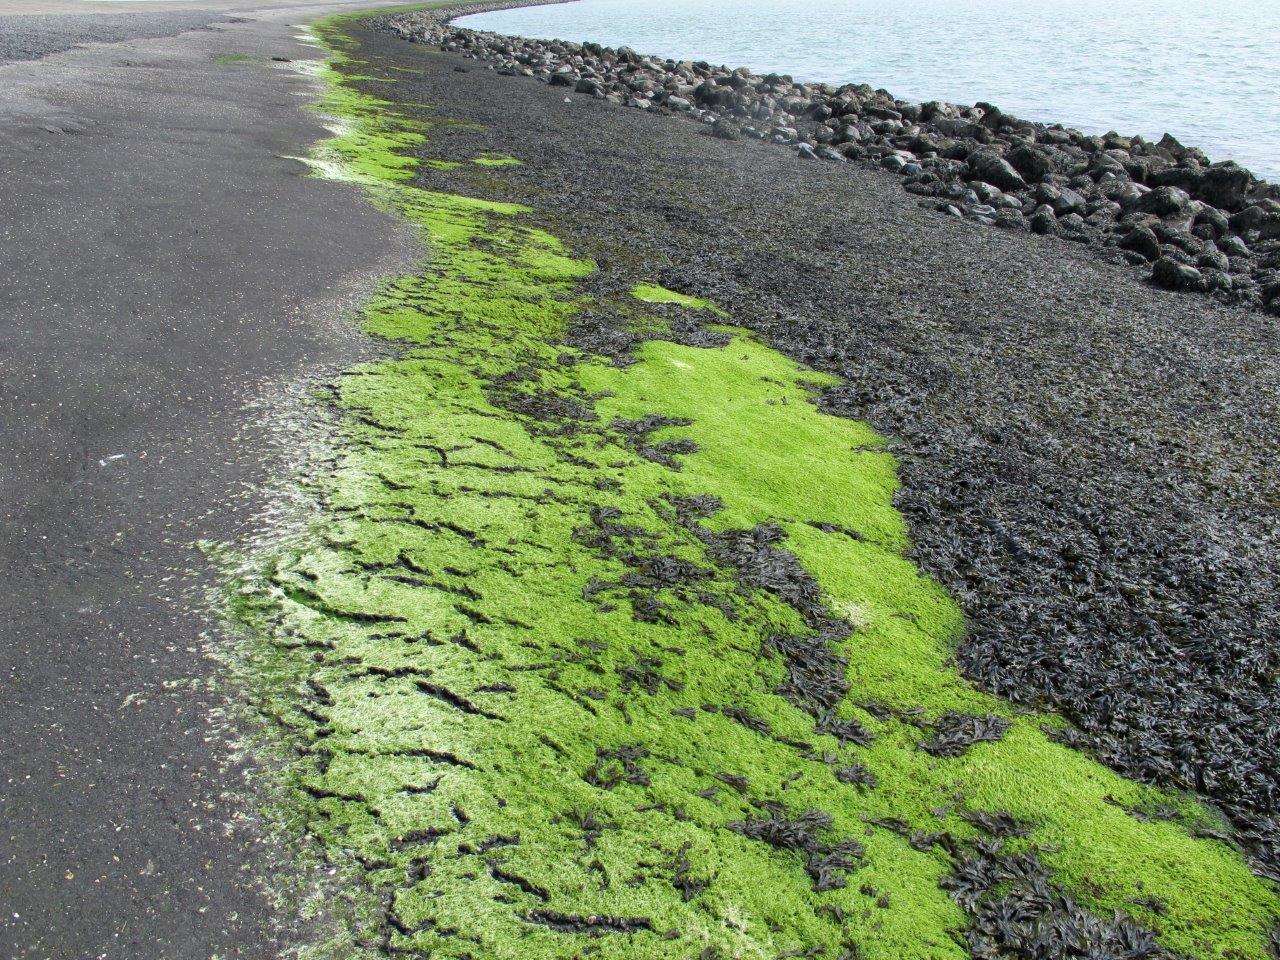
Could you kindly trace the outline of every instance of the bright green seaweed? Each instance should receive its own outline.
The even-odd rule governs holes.
[[[472,159],[472,162],[478,166],[494,168],[520,166],[522,162],[516,158],[503,155],[483,155]]]
[[[1031,828],[1008,849],[1036,849],[1063,889],[1100,915],[1119,910],[1157,931],[1164,947],[1193,956],[1262,959],[1280,902],[1229,845],[1191,833],[1214,817],[1192,800],[1133,783],[1050,738],[1056,719],[1020,712],[966,683],[949,659],[964,623],[955,604],[908,560],[905,525],[893,506],[896,461],[867,425],[822,414],[810,399],[825,381],[732,327],[720,347],[646,340],[622,366],[573,346],[567,333],[584,297],[577,284],[595,269],[528,222],[527,209],[413,186],[427,124],[360,92],[343,77],[341,18],[318,31],[336,53],[324,109],[344,122],[313,160],[320,172],[354,181],[418,226],[431,256],[419,272],[391,282],[365,310],[367,331],[404,345],[401,356],[348,370],[334,389],[337,418],[333,472],[309,478],[319,519],[238,586],[237,613],[252,629],[261,703],[300,752],[286,770],[293,815],[333,862],[353,867],[364,888],[351,950],[480,959],[824,956],[886,959],[964,957],[966,914],[941,885],[956,868],[952,854],[922,836],[944,831],[962,846],[981,833],[963,814],[1005,810]],[[835,712],[873,735],[865,745],[835,737],[786,691],[789,666],[768,641],[813,632],[799,608],[716,553],[721,535],[772,529],[772,549],[794,557],[822,590],[815,603],[850,630],[832,642],[850,688]],[[821,811],[815,833],[850,856],[831,881],[819,883],[805,851],[763,841],[743,827],[765,811],[786,820]],[[946,713],[1007,719],[1005,735],[947,758],[920,749]],[[599,311],[714,309],[708,302],[644,284],[631,304],[594,304]],[[1175,819],[1137,819],[1132,810],[1180,810]]]
[[[641,302],[659,304],[673,304],[691,309],[708,311],[720,317],[728,318],[726,313],[707,300],[674,291],[656,284],[644,283],[634,285],[631,290],[631,295]]]

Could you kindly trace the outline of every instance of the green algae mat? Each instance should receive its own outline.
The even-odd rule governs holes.
[[[309,955],[462,958],[732,958],[1193,957],[1265,960],[1280,907],[1275,887],[1252,874],[1216,814],[1193,799],[1128,781],[1071,747],[1064,721],[1014,708],[965,682],[950,659],[964,626],[958,606],[909,560],[907,532],[893,505],[897,467],[884,439],[864,424],[823,414],[813,400],[828,381],[754,340],[714,305],[642,280],[610,298],[586,291],[596,265],[576,257],[525,207],[431,189],[432,166],[414,157],[439,117],[360,92],[380,68],[361,61],[341,18],[316,30],[330,52],[324,107],[342,132],[315,150],[314,170],[361,185],[375,202],[416,225],[425,250],[421,269],[388,283],[363,312],[364,329],[396,347],[395,356],[349,369],[332,385],[330,459],[303,479],[309,524],[254,556],[232,591],[254,700],[282,751],[278,813],[336,877],[345,918],[337,935],[303,949]],[[459,157],[461,170],[519,164],[506,156]],[[604,331],[629,344],[624,352],[595,349]]]

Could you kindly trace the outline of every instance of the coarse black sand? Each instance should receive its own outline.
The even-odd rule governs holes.
[[[342,3],[299,11],[285,3],[219,29],[82,49],[0,68],[0,726],[0,956],[6,960],[193,960],[276,957],[295,915],[277,915],[261,888],[279,851],[261,837],[254,803],[240,801],[242,770],[215,664],[200,654],[215,618],[203,608],[216,574],[194,542],[227,542],[256,529],[268,498],[260,485],[288,469],[271,430],[290,428],[280,409],[289,384],[318,370],[350,364],[363,348],[337,318],[363,302],[382,275],[401,269],[409,247],[400,230],[358,193],[310,177],[296,160],[325,131],[303,107],[316,88],[270,59],[311,55],[294,37],[297,17],[344,9]],[[161,35],[178,31],[159,10],[148,24]]]
[[[1275,323],[1265,315],[1154,289],[1131,272],[1062,240],[986,229],[921,209],[891,173],[808,162],[764,144],[715,140],[696,124],[613,106],[401,40],[367,25],[354,28],[364,58],[389,58],[406,70],[395,85],[377,84],[377,96],[432,104],[449,123],[433,127],[422,156],[451,158],[490,151],[519,158],[522,167],[433,173],[441,189],[465,194],[476,176],[488,176],[485,194],[535,206],[574,249],[635,280],[651,279],[714,301],[787,355],[844,378],[823,403],[895,438],[903,483],[897,502],[909,521],[917,558],[963,604],[970,626],[957,658],[979,684],[1025,703],[1055,707],[1077,723],[1087,744],[1125,774],[1198,790],[1233,815],[1260,869],[1275,877],[1280,866],[1275,815],[1280,799],[1280,698],[1277,692],[1277,533],[1280,364]]]
[[[227,14],[202,9],[184,10],[133,11],[116,13],[97,12],[82,14],[52,14],[32,13],[0,15],[0,62],[30,60],[89,43],[112,43],[137,39],[167,37],[189,30],[202,28],[215,21],[227,19]]]

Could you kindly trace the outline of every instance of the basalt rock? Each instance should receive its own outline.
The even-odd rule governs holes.
[[[1168,256],[1164,256],[1155,262],[1152,272],[1152,280],[1157,286],[1175,290],[1204,290],[1207,285],[1204,277],[1198,269],[1187,264],[1182,263]]]
[[[1010,150],[1007,156],[1008,162],[1027,180],[1034,182],[1040,182],[1056,171],[1050,155],[1047,149],[1036,145],[1028,144],[1021,144]]]
[[[1190,202],[1190,196],[1186,191],[1178,187],[1166,185],[1158,187],[1142,197],[1137,204],[1138,209],[1145,212],[1149,212],[1161,217],[1175,215],[1186,209]]]
[[[1011,164],[996,150],[987,147],[975,151],[969,155],[967,161],[974,176],[1003,190],[1012,191],[1025,189],[1027,185],[1025,180]]]
[[[1226,161],[1209,167],[1200,174],[1197,192],[1204,201],[1212,206],[1228,210],[1236,210],[1242,205],[1247,192],[1254,181],[1252,174],[1232,161]]]
[[[1156,261],[1160,256],[1160,245],[1156,236],[1149,228],[1141,226],[1135,228],[1123,237],[1119,244],[1121,248],[1133,251],[1149,261]]]

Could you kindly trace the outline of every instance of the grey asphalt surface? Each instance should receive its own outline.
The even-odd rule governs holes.
[[[274,956],[282,922],[256,888],[274,853],[242,818],[232,746],[215,723],[220,700],[207,683],[216,671],[200,651],[209,624],[192,599],[213,577],[192,541],[235,539],[265,504],[254,483],[287,470],[286,455],[269,437],[273,398],[282,385],[352,362],[358,343],[340,318],[408,255],[407,237],[353,189],[307,177],[296,160],[323,131],[303,107],[315,93],[311,83],[270,57],[315,57],[293,38],[295,25],[336,5],[286,4],[265,12],[225,3],[245,20],[174,36],[72,50],[0,67],[0,582],[0,959],[131,960]],[[160,7],[154,30],[171,33],[178,22]],[[217,54],[252,54],[249,62],[218,64]],[[266,408],[265,424],[247,403]]]

